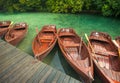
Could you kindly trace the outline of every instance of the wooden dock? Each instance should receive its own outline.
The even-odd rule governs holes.
[[[35,59],[31,56],[24,52],[23,52],[15,47],[11,45],[0,39],[0,83],[39,83],[37,82],[42,83],[81,83],[81,82],[61,72],[42,62]]]

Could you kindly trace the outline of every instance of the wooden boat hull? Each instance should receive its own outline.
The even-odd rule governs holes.
[[[120,83],[120,82],[116,82],[118,81],[113,80],[107,76],[106,75],[104,72],[105,71],[99,70],[101,69],[98,65],[95,60],[93,60],[94,68],[97,74],[98,77],[99,75],[99,78],[103,81],[101,82],[108,83]],[[108,71],[109,71],[109,70],[108,69]]]
[[[6,35],[5,35],[5,39],[7,42],[15,46],[18,45],[18,43],[20,43],[26,35],[27,33],[27,30],[28,30],[28,25],[26,23],[18,23],[18,24],[15,24],[15,26],[13,26],[13,28],[9,29],[9,31],[6,33]],[[23,24],[24,26],[22,26]],[[17,28],[17,30],[15,30]],[[17,26],[16,26],[17,25]],[[18,27],[19,26],[19,27]],[[24,29],[23,28],[24,28]],[[21,29],[21,30],[20,30]],[[23,30],[22,30],[23,29]]]
[[[94,80],[92,79],[91,79],[86,75],[85,75],[83,71],[82,73],[82,69],[81,71],[77,66],[78,65],[76,65],[69,60],[68,57],[65,56],[66,54],[63,49],[61,49],[62,52],[66,60],[70,65],[78,74],[79,76],[80,74],[81,79],[86,83],[90,83]],[[58,43],[60,48],[62,48],[61,46],[62,45]],[[93,71],[93,69],[90,70]],[[92,74],[92,76],[93,76],[93,75]]]
[[[0,37],[2,37],[7,33],[8,29],[8,28],[5,29],[0,31]]]
[[[73,60],[73,58],[72,58],[66,53],[65,48],[67,46],[62,46],[64,45],[61,41],[61,39],[59,35],[60,31],[59,29],[58,34],[58,43],[61,50],[66,60],[70,65],[81,77],[85,83],[91,83],[93,80],[93,64],[91,58],[89,63],[88,61],[88,63],[92,65],[86,68],[90,70],[86,70],[83,66],[82,63],[85,64],[84,60],[88,59],[87,58],[82,60],[78,59],[80,60]],[[84,46],[82,47],[86,49],[86,53],[87,51],[89,55],[88,55],[90,58],[90,55],[86,45],[84,43],[84,41],[82,45]],[[87,73],[84,72],[88,72],[92,75],[89,76],[85,74]],[[81,39],[79,38],[78,38],[79,40]],[[68,29],[67,31],[69,31]],[[66,34],[65,32],[64,34]],[[81,51],[83,51],[82,49]],[[84,71],[85,69],[86,71]],[[76,34],[75,33],[75,35],[76,35]],[[63,36],[64,36],[64,35],[63,34]],[[77,35],[77,37],[78,37],[78,36]],[[82,53],[82,55],[83,55],[83,54]],[[78,56],[79,56],[79,55],[78,54]]]
[[[37,55],[34,56],[38,56],[37,59],[39,60],[43,60],[51,51],[54,47],[56,43],[57,39],[54,43],[54,44],[51,45],[51,47],[41,54]]]
[[[43,27],[41,30],[36,36],[32,43],[32,48],[35,58],[38,58],[36,59],[41,60],[47,56],[51,51],[55,45],[57,41],[57,36],[56,31],[57,33],[56,26],[54,25],[48,25],[44,26]],[[46,28],[47,27],[47,30]],[[49,31],[50,30],[52,31]],[[49,40],[51,41],[48,41]]]
[[[110,36],[108,34],[101,32],[92,32],[90,36],[89,37],[88,46],[91,51],[91,55],[93,60],[95,71],[96,71],[98,75],[104,83],[120,83],[120,59],[117,54],[119,53],[117,53],[117,49],[116,47],[113,43]],[[109,45],[109,49],[108,47]],[[101,36],[103,37],[100,37]]]
[[[19,43],[25,38],[26,34],[22,35],[20,36],[22,37],[18,37],[14,39],[10,40],[6,40],[7,42],[15,46],[19,44],[17,43]]]
[[[9,28],[8,29],[9,25],[10,27],[11,21],[0,21],[0,37],[3,37],[7,32]]]

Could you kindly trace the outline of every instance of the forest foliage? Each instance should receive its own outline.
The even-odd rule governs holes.
[[[120,1],[118,0],[0,0],[0,10],[3,12],[44,12],[42,11],[46,12],[63,13],[79,13],[87,11],[88,12],[98,12],[105,16],[116,16],[114,17],[120,16]]]

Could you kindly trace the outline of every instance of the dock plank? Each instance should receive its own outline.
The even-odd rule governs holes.
[[[49,69],[41,79],[39,82],[40,83],[46,82],[45,81],[48,77],[50,74],[52,70],[52,68],[49,68]]]
[[[19,54],[20,53],[22,52],[17,51],[14,49],[5,53],[1,56],[0,57],[0,65],[1,65],[7,61],[11,61],[11,59],[15,57],[15,55]]]
[[[21,83],[25,83],[27,79],[26,80],[27,76],[29,77],[30,76],[31,78],[31,74],[29,73],[32,73],[36,71],[41,63],[36,63],[32,64],[32,63],[27,67],[25,67],[23,71],[19,73],[22,73],[18,75],[15,75],[19,77],[16,77],[14,81],[13,82]],[[30,67],[29,68],[29,66],[30,66]],[[21,79],[21,77],[22,77],[22,78]],[[24,78],[24,79],[23,80],[23,78]]]
[[[26,69],[27,70],[30,68],[28,67],[32,65],[31,64],[27,64],[25,68],[22,68],[22,71],[18,70],[14,75],[14,73],[9,77],[6,79],[6,81],[11,83],[15,83],[16,80],[19,79],[22,74],[26,73]]]
[[[71,76],[69,83],[74,83],[75,81]]]
[[[0,42],[2,42],[3,41],[0,37]]]
[[[10,45],[10,44],[3,41],[1,42],[0,43],[0,47],[4,47],[2,48],[0,48],[0,50],[4,49],[5,48],[8,49],[12,47],[13,48],[17,48],[12,45]]]
[[[4,71],[8,68],[15,64],[19,61],[25,57],[26,56],[20,56],[20,54],[17,54],[16,56],[11,59],[11,61],[7,61],[3,64],[0,65],[1,66],[0,71],[0,73]]]
[[[57,71],[55,76],[52,82],[50,83],[57,83],[57,81],[59,78],[61,74],[61,72],[59,71]]]
[[[65,74],[61,74],[57,82],[58,83],[63,83],[63,81],[66,75]]]
[[[0,55],[3,55],[1,56],[0,57],[0,65],[2,62],[9,61],[7,60],[12,61],[10,59],[14,57],[18,54],[24,54],[22,55],[23,57],[26,53],[20,51],[15,48],[13,49],[10,50],[12,51],[6,51],[4,54],[0,53]],[[29,56],[29,55],[28,54],[28,56]]]
[[[4,44],[3,42],[3,45],[0,45],[0,51],[3,52],[8,49],[10,49],[10,47],[7,48]]]
[[[10,52],[14,49],[16,48],[11,48],[9,47],[7,48],[3,46],[4,47],[0,46],[0,48],[4,48],[2,49],[0,49],[0,53],[1,51],[0,56],[2,59],[2,56],[6,55],[4,54]]]
[[[55,77],[57,71],[55,69],[53,70],[52,71],[49,76],[45,81],[45,83],[50,83],[48,82],[52,83],[52,82]]]
[[[44,69],[45,69],[47,65],[42,63],[38,70],[36,71],[32,77],[28,79],[26,83],[33,83],[34,80],[38,78],[39,79],[38,77],[40,72],[41,73]]]
[[[0,39],[0,46],[5,45],[3,44],[8,44],[6,42]]]
[[[5,80],[11,83],[13,83],[18,82],[16,81],[20,79],[18,78],[21,78],[22,75],[25,75],[23,74],[28,72],[29,73],[28,69],[29,70],[30,70],[34,67],[36,66],[34,64],[32,67],[32,64],[28,64],[24,67],[22,67],[22,71],[18,71],[15,75],[14,73],[7,79]]]
[[[30,58],[26,57],[24,58],[12,67],[9,68],[5,71],[0,74],[0,79],[1,77],[0,81],[4,80],[5,79],[17,71],[21,69],[19,68],[23,68],[21,67],[24,66],[26,64],[30,63],[32,59],[32,57]]]
[[[69,83],[70,76],[68,76],[66,75],[63,81],[63,83]]]
[[[17,47],[12,47],[11,49],[11,45],[7,44],[4,45],[0,46],[0,51],[1,51],[0,55],[2,52],[6,52],[6,50],[13,49]]]
[[[75,83],[83,83],[77,80],[75,80]]]
[[[0,83],[37,83],[35,82],[44,83],[80,83],[79,81],[59,71],[42,62],[37,60],[33,57],[28,54],[24,52],[22,52],[22,51],[0,39]]]
[[[24,74],[26,75],[22,76],[24,77],[20,79],[22,80],[18,79],[21,80],[17,83],[26,83],[29,78],[32,77],[32,76],[38,69],[42,64],[40,62],[37,67],[31,68],[33,69],[29,72]]]
[[[42,72],[38,74],[38,77],[40,78],[37,78],[32,82],[37,83],[38,83],[47,71],[50,71],[48,70],[50,69],[48,65]]]

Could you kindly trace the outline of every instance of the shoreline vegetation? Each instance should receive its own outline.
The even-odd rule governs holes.
[[[0,0],[0,8],[1,12],[6,12],[10,13],[19,12],[45,12],[62,13],[73,13],[75,14],[84,13],[101,14],[104,16],[120,17],[120,1],[118,0],[103,0],[105,1],[101,0],[76,0],[78,1],[72,0],[10,0],[4,1],[6,0]]]

